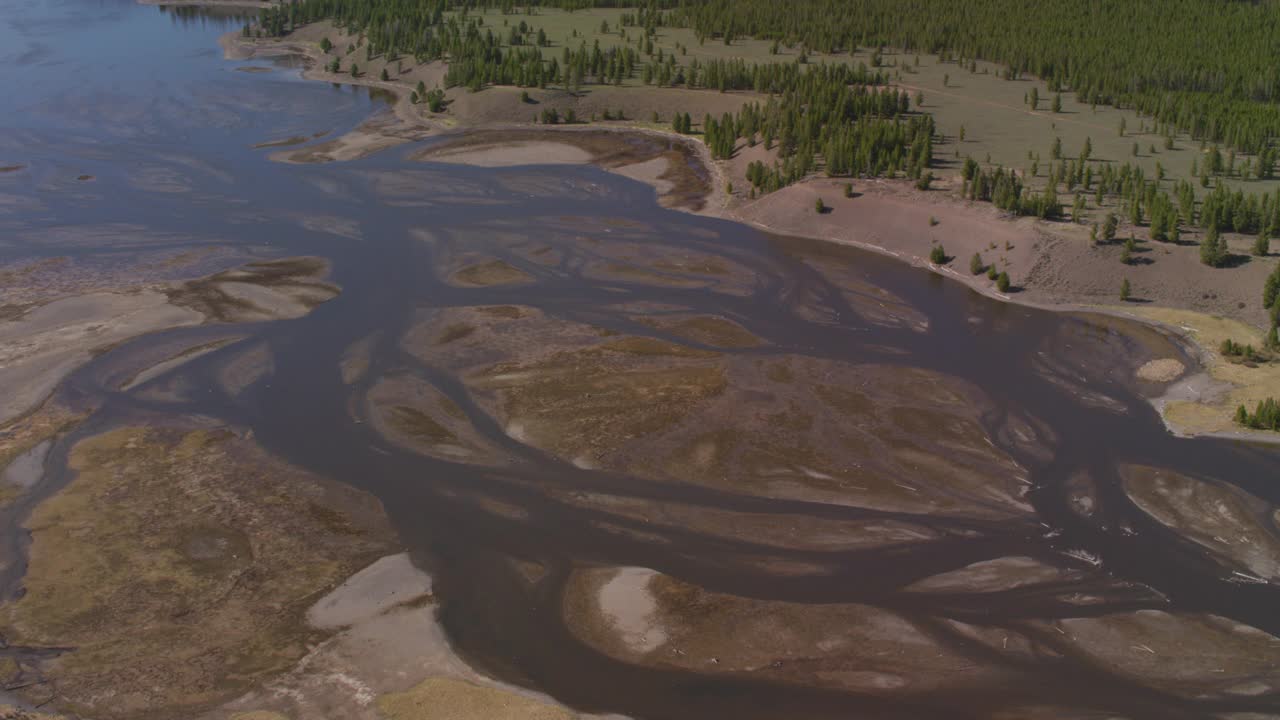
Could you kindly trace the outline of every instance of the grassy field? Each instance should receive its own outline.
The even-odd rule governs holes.
[[[1158,167],[1163,168],[1166,190],[1179,180],[1189,180],[1203,193],[1190,170],[1203,154],[1201,143],[1184,135],[1176,138],[1172,149],[1164,149],[1164,138],[1134,111],[1077,103],[1073,93],[1063,93],[1061,113],[1050,111],[1053,96],[1045,83],[1029,77],[1011,81],[1000,79],[997,66],[979,62],[975,73],[952,62],[943,62],[936,56],[882,51],[882,65],[898,85],[923,95],[923,110],[934,115],[944,140],[934,148],[942,173],[959,169],[957,158],[972,157],[981,163],[1016,168],[1030,173],[1033,160],[1038,159],[1038,186],[1046,177],[1055,138],[1061,140],[1063,157],[1076,158],[1088,137],[1096,174],[1104,163],[1129,163],[1142,167],[1148,179],[1156,177]],[[535,15],[502,15],[497,9],[484,14],[486,24],[505,35],[507,25],[526,21],[532,28],[544,30],[553,45],[543,51],[546,57],[559,56],[564,47],[592,46],[597,40],[604,49],[626,44],[636,47],[639,29],[620,27],[622,9],[595,9],[575,12],[541,10]],[[700,45],[691,29],[661,28],[654,45],[666,54],[675,53],[678,63],[737,58],[760,63],[794,61],[800,49],[783,47],[777,55],[771,55],[769,41],[737,40],[731,45],[710,40]],[[871,63],[872,49],[862,49],[854,54],[825,55],[810,53],[809,62]],[[1263,181],[1230,179],[1222,181],[1247,193],[1272,192],[1280,187],[1280,180]],[[1038,111],[1032,111],[1025,98],[1034,86],[1039,94]],[[640,78],[632,78],[624,84],[641,86]],[[1238,156],[1238,166],[1253,157]],[[608,22],[609,33],[602,32],[602,22]],[[1127,128],[1123,135],[1119,131],[1122,120]]]

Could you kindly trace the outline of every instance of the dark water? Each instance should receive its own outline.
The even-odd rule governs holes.
[[[991,627],[1148,608],[1213,613],[1280,635],[1280,588],[1241,582],[1200,548],[1146,516],[1123,494],[1116,468],[1123,463],[1148,464],[1238,486],[1274,506],[1280,499],[1280,457],[1272,450],[1217,440],[1174,439],[1103,347],[1126,342],[1091,329],[1080,319],[999,304],[928,274],[862,253],[825,251],[730,224],[659,209],[649,188],[588,168],[521,170],[542,188],[536,197],[502,185],[514,172],[411,164],[398,149],[348,164],[293,166],[271,163],[254,144],[295,135],[344,132],[378,107],[363,91],[300,81],[293,72],[246,73],[222,59],[215,38],[239,22],[226,14],[174,13],[122,1],[98,3],[0,1],[0,165],[28,164],[24,172],[0,175],[0,260],[222,246],[329,257],[342,294],[302,319],[246,327],[275,352],[276,373],[237,398],[222,394],[211,372],[229,347],[178,370],[206,390],[190,403],[157,403],[102,385],[103,370],[149,343],[204,337],[207,328],[172,332],[117,348],[70,378],[66,392],[102,405],[81,435],[122,420],[196,412],[252,429],[263,445],[300,465],[371,491],[383,499],[405,542],[434,573],[448,633],[465,656],[497,676],[539,688],[578,708],[657,718],[987,717],[1006,707],[1037,703],[1080,711],[1157,718],[1199,717],[1231,711],[1280,712],[1277,696],[1182,700],[1070,656],[1014,663],[970,647],[975,663],[1006,663],[1007,683],[944,692],[848,693],[631,665],[607,658],[576,639],[563,625],[560,594],[570,569],[592,563],[650,567],[711,590],[768,600],[873,604],[921,623],[951,618]],[[508,303],[536,306],[551,315],[636,333],[635,323],[610,306],[622,301],[669,303],[734,319],[781,351],[852,363],[885,362],[936,370],[983,387],[993,402],[982,421],[997,444],[1030,471],[1035,521],[945,520],[679,486],[579,469],[513,443],[469,398],[459,379],[424,366],[398,345],[421,309]],[[498,225],[541,239],[566,216],[633,220],[652,226],[656,253],[684,247],[750,267],[756,283],[748,296],[585,277],[570,261],[550,269],[505,256],[537,276],[533,286],[462,289],[437,280],[430,251],[409,229],[447,229],[479,236]],[[788,551],[788,559],[835,568],[829,573],[788,578],[744,568],[736,559],[760,549],[753,542],[645,526],[670,542],[647,542],[599,530],[601,512],[562,503],[538,488],[581,489],[739,511],[847,519],[903,519],[966,535],[894,548],[894,553]],[[483,435],[527,459],[518,469],[483,470],[406,453],[352,417],[337,367],[347,347],[381,329],[369,377],[404,369],[422,376],[460,404]],[[1092,579],[1069,589],[1106,595],[1085,607],[1035,590],[932,596],[903,593],[903,585],[982,560],[1021,554],[1062,566],[1067,549],[1100,558],[1101,574],[1131,582],[1132,592]],[[820,253],[887,288],[930,320],[925,333],[873,325],[802,258]],[[1093,408],[1047,378],[1035,359],[1048,350],[1090,378],[1091,388],[1118,401],[1124,412]],[[1010,414],[1031,414],[1053,431],[1036,452],[997,438]],[[1071,510],[1066,480],[1083,470],[1097,482],[1099,511],[1089,520]],[[360,240],[303,227],[296,218],[317,212],[355,222]],[[513,520],[459,499],[459,491],[519,505],[528,517]],[[126,225],[136,229],[107,242],[73,242],[76,229]],[[512,567],[511,558],[539,562],[549,574],[532,586]],[[795,312],[800,303],[821,304],[839,320],[816,323]],[[412,197],[386,190],[387,178],[418,183]],[[582,248],[559,245],[571,260]]]

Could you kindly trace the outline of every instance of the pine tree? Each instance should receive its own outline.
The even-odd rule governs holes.
[[[1119,296],[1121,301],[1125,302],[1129,301],[1131,293],[1131,287],[1129,279],[1124,277],[1120,290]]]
[[[1226,262],[1225,242],[1221,240],[1216,224],[1211,223],[1208,228],[1200,245],[1200,259],[1203,264],[1213,267],[1220,267]]]
[[[971,258],[970,267],[971,274],[978,275],[984,271],[986,267],[979,253],[975,252]]]
[[[996,279],[996,286],[999,292],[1005,293],[1009,290],[1011,283],[1007,272],[1001,271]]]
[[[1259,232],[1252,249],[1254,255],[1260,257],[1266,257],[1269,253],[1269,236],[1268,229],[1264,227]]]
[[[1263,301],[1263,305],[1264,309],[1280,308],[1280,303],[1276,302],[1280,294],[1280,267],[1277,267],[1268,277],[1264,284]]]
[[[1114,214],[1108,213],[1105,219],[1103,229],[1103,238],[1104,242],[1109,243],[1113,242],[1115,238],[1118,225],[1118,220]]]

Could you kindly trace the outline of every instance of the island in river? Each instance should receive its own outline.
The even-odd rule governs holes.
[[[427,718],[720,717],[1263,717],[1275,714],[1280,629],[1272,613],[1280,576],[1275,449],[1225,439],[1170,435],[1152,403],[1204,388],[1201,352],[1164,328],[1098,312],[1061,313],[1004,301],[893,258],[828,241],[867,242],[922,265],[937,232],[951,254],[976,237],[1040,263],[1044,226],[886,181],[859,183],[853,199],[828,180],[802,182],[752,202],[724,192],[735,163],[709,160],[703,145],[650,128],[441,127],[402,118],[423,108],[401,100],[369,119],[374,99],[295,80],[289,69],[241,74],[216,56],[189,53],[239,21],[147,24],[168,16],[139,6],[69,23],[52,8],[25,6],[10,16],[67,35],[88,21],[107,47],[57,49],[82,75],[53,71],[24,109],[55,127],[11,117],[15,172],[5,173],[5,382],[2,629],[9,717],[418,720]],[[116,92],[153,102],[147,119],[90,86],[101,54],[126,60],[140,31],[173,33],[169,62]],[[68,97],[91,103],[99,120],[86,124],[67,111]],[[833,213],[813,213],[813,196],[827,186]],[[787,230],[769,234],[733,218]]]

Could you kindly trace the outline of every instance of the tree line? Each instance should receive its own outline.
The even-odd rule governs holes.
[[[1006,77],[1017,78],[1029,73],[1046,80],[1052,93],[1071,91],[1083,102],[1131,108],[1192,136],[1258,154],[1280,133],[1280,45],[1280,5],[1274,2],[1239,2],[1231,0],[1094,0],[1086,4],[1056,0],[858,0],[792,0],[684,0],[664,18],[669,24],[692,27],[700,38],[730,43],[748,36],[827,53],[886,47],[939,54],[970,67],[975,59],[1004,65]]]

